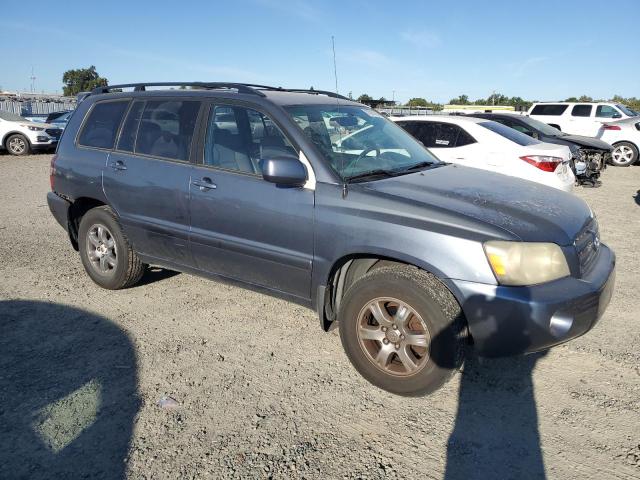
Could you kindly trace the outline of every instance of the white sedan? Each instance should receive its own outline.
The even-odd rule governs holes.
[[[491,171],[532,181],[556,188],[567,192],[572,191],[576,179],[570,166],[571,152],[567,146],[544,143],[496,122],[484,119],[458,116],[430,115],[420,116],[397,117],[392,119],[420,141],[435,155],[443,161]]]
[[[614,149],[612,153],[611,162],[617,166],[628,166],[637,162],[639,158],[640,144],[640,117],[635,117],[603,125],[597,137],[612,145]]]

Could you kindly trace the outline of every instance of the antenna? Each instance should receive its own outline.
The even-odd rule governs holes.
[[[335,89],[337,95],[338,93],[338,85],[337,70],[336,61],[335,44],[335,40],[333,34],[331,37],[332,42],[333,60],[334,71],[335,85]]]
[[[339,111],[340,106],[338,88],[338,82],[336,61],[335,46],[335,39],[333,35],[331,37],[333,57],[334,76],[335,80],[336,103]],[[343,200],[347,195],[348,191],[346,181],[343,181],[342,192],[342,196]],[[344,172],[344,157],[345,156],[341,155],[341,168],[340,175],[342,176]],[[338,128],[338,134],[342,137],[342,134]],[[342,138],[339,140],[342,141]]]

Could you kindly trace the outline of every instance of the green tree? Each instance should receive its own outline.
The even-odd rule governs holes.
[[[449,101],[449,104],[454,105],[468,105],[470,104],[468,96],[463,94],[458,97],[454,98]]]
[[[89,91],[97,87],[108,85],[108,81],[106,78],[100,77],[96,70],[95,66],[92,65],[88,68],[74,69],[66,71],[63,75],[62,79],[64,84],[63,89],[63,94],[66,96],[74,96],[83,91]]]
[[[361,103],[369,101],[371,101],[374,99],[366,93],[361,95],[357,98],[357,101]]]
[[[428,102],[423,98],[419,97],[414,97],[416,98],[411,98],[407,103],[406,105],[412,107],[426,107],[428,106]]]
[[[585,95],[583,95],[578,98],[579,103],[580,102],[593,102],[593,98],[589,96]]]

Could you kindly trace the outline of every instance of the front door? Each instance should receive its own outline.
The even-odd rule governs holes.
[[[180,265],[192,266],[188,245],[189,223],[189,186],[191,170],[190,153],[200,102],[192,100],[160,99],[162,100],[134,101],[128,113],[116,149],[109,154],[103,178],[104,191],[110,203],[117,212],[126,233],[137,251],[146,256]]]
[[[305,299],[310,299],[311,270],[313,257],[314,190],[303,188],[285,188],[265,181],[260,174],[260,159],[281,154],[296,154],[295,149],[272,120],[261,112],[239,105],[212,105],[209,112],[203,150],[199,155],[199,164],[194,168],[190,185],[191,205],[191,247],[196,267],[202,270],[245,282],[283,292]]]

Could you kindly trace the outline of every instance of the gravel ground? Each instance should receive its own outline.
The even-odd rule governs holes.
[[[336,333],[322,334],[313,312],[270,297],[187,275],[157,270],[149,272],[141,286],[118,292],[101,290],[86,277],[78,256],[46,208],[50,154],[20,158],[0,156],[0,478],[116,478],[126,476],[133,478],[497,478],[640,479],[640,322],[638,318],[640,210],[640,167],[606,169],[601,189],[578,189],[575,193],[587,200],[599,217],[603,240],[613,247],[618,256],[617,289],[606,315],[591,333],[543,354],[488,361],[470,357],[461,373],[436,394],[414,400],[390,395],[367,384],[348,363]],[[169,396],[162,409],[157,402]]]

